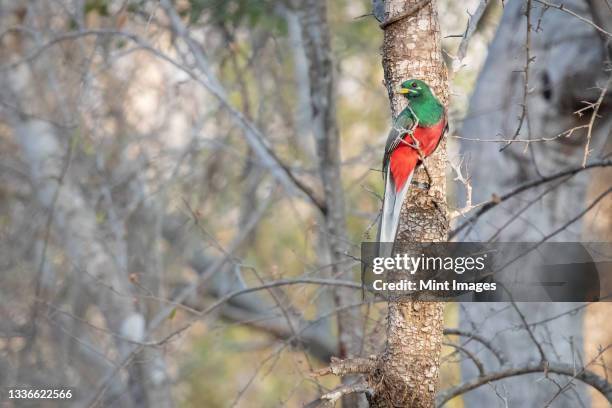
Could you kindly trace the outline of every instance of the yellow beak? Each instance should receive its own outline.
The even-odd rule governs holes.
[[[398,93],[403,94],[407,94],[411,92],[411,90],[406,88],[400,88],[398,91]]]

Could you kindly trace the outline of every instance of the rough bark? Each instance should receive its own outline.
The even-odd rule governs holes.
[[[322,396],[320,400],[329,402],[337,399],[339,395],[365,392],[371,407],[434,407],[438,380],[439,364],[443,333],[443,303],[402,301],[389,303],[386,334],[387,340],[385,349],[380,356],[370,358],[371,362],[363,359],[333,360],[329,369],[321,371],[318,375],[332,374],[345,376],[360,373],[367,375],[366,381],[346,384],[333,392]],[[447,75],[441,52],[440,35],[435,2],[391,0],[385,3],[385,22],[381,25],[385,31],[383,47],[383,68],[393,116],[397,115],[405,106],[406,100],[395,91],[401,82],[410,78],[418,78],[426,81],[445,104],[448,99]],[[425,161],[426,171],[420,167],[414,177],[415,181],[431,183],[431,188],[427,190],[413,188],[407,197],[402,211],[397,240],[404,242],[426,242],[446,240],[448,231],[448,212],[446,204],[446,185],[445,180],[446,144],[443,140],[434,154]],[[313,114],[325,115],[320,109],[324,100],[314,99]],[[325,159],[329,147],[318,143],[319,156]],[[311,84],[321,80],[310,73]],[[322,80],[332,74],[330,64]],[[329,171],[322,167],[322,178]],[[307,55],[309,47],[307,36],[305,36]],[[398,18],[411,9],[415,11]],[[332,180],[340,180],[332,174]],[[331,193],[325,185],[326,194]],[[318,132],[315,124],[315,138]]]
[[[370,402],[372,407],[433,407],[438,380],[439,362],[443,330],[443,304],[431,302],[403,302],[389,303],[387,327],[387,346],[369,380],[373,390]],[[430,2],[415,13],[386,27],[382,51],[386,85],[391,103],[392,112],[395,117],[405,105],[405,99],[395,90],[403,80],[414,78],[425,80],[446,105],[448,97],[447,75],[441,52],[439,27],[435,2]],[[448,230],[448,215],[446,203],[445,165],[446,161],[446,143],[442,140],[436,152],[424,162],[431,178],[430,181],[422,165],[416,172],[413,180],[431,183],[430,190],[413,188],[406,199],[402,211],[397,240],[403,242],[418,242],[445,241]],[[415,6],[419,1],[394,0],[385,2],[386,21]]]

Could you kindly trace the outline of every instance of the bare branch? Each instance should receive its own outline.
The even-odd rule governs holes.
[[[604,98],[607,92],[612,81],[612,74],[611,74],[603,88],[598,99],[595,104],[593,108],[593,112],[589,121],[587,135],[587,139],[584,151],[583,161],[582,163],[583,167],[586,166],[587,159],[590,153],[589,148],[592,135],[593,127]]]
[[[523,324],[522,328],[523,327],[527,332],[530,338],[536,347],[540,355],[541,362],[547,362],[548,360],[540,342],[536,338],[534,333],[530,325],[528,324],[524,315],[514,300],[512,298],[511,303],[514,309],[519,316]]]
[[[473,205],[472,200],[473,191],[469,176],[464,175],[461,169],[462,162],[455,163],[451,161],[450,164],[456,175],[453,181],[458,181],[464,186],[466,193],[466,200],[465,204],[462,208],[454,210],[450,212],[450,218],[452,219],[457,217],[462,216],[483,204],[477,205]]]
[[[569,9],[563,4],[557,5],[544,0],[533,0],[544,5],[547,7],[554,8],[569,14],[590,25],[600,32],[608,36],[612,36],[612,34],[593,22],[587,19],[573,11]]]
[[[612,387],[607,381],[596,374],[586,369],[578,370],[569,364],[561,363],[540,362],[536,364],[532,363],[521,367],[514,367],[487,374],[482,377],[476,378],[438,394],[436,401],[436,405],[440,407],[450,400],[460,395],[486,384],[511,377],[534,373],[550,373],[568,376],[579,380],[586,384],[591,386],[597,390],[608,399],[612,403]]]
[[[441,344],[451,347],[464,354],[472,361],[478,370],[481,377],[485,375],[484,367],[482,362],[476,357],[476,355],[466,348],[458,344],[450,342],[444,342]]]
[[[507,138],[495,139],[491,139],[471,138],[455,135],[449,136],[449,137],[458,139],[463,140],[475,142],[494,143],[524,143],[528,145],[533,143],[540,142],[545,142],[552,141],[556,140],[560,138],[569,138],[578,130],[589,127],[586,125],[579,125],[581,126],[576,126],[550,137],[544,137],[532,139],[513,139]]]
[[[444,331],[444,335],[455,335],[465,337],[469,339],[472,339],[480,343],[490,351],[497,359],[502,366],[506,365],[507,361],[505,357],[504,353],[499,350],[488,340],[481,336],[476,333],[471,332],[467,332],[463,330],[455,328],[445,328]]]
[[[296,278],[294,279],[286,279],[269,282],[258,286],[235,291],[224,296],[208,307],[204,310],[200,312],[200,316],[205,316],[226,302],[238,296],[248,293],[276,287],[299,284],[309,284],[322,285],[339,286],[357,289],[361,290],[361,284],[355,282],[331,279],[315,278]]]
[[[329,366],[315,371],[312,375],[315,377],[331,374],[338,376],[342,376],[352,374],[365,374],[370,372],[374,367],[376,359],[376,355],[369,358],[351,358],[343,360],[336,358],[332,358]]]
[[[467,53],[469,42],[474,33],[475,33],[479,23],[485,12],[489,4],[489,0],[480,0],[478,6],[473,15],[470,15],[466,29],[464,33],[460,44],[458,50],[456,58],[459,63],[464,59]]]
[[[525,121],[529,122],[528,102],[530,74],[530,66],[532,62],[531,51],[531,37],[532,25],[531,20],[532,0],[526,0],[526,9],[525,13],[526,21],[525,53],[525,63],[523,73],[524,73],[523,94],[523,98],[521,106],[521,114],[519,117],[519,122],[515,132],[510,141],[499,149],[500,152],[504,150],[511,145],[511,144],[519,135]]]
[[[10,64],[0,66],[0,71],[8,70],[34,59],[41,55],[47,48],[62,42],[88,36],[117,36],[131,41],[146,51],[184,72],[210,92],[232,116],[239,126],[244,129],[244,136],[249,144],[257,154],[262,162],[288,191],[301,191],[324,214],[327,210],[325,205],[312,189],[300,180],[290,171],[289,167],[282,162],[271,148],[262,132],[237,109],[231,103],[227,98],[224,91],[216,81],[216,78],[205,80],[192,69],[152,46],[135,34],[117,30],[98,29],[100,30],[86,30],[63,33],[58,35],[23,58]]]
[[[326,407],[333,407],[335,402],[347,395],[366,392],[370,390],[370,388],[366,381],[359,381],[355,383],[343,385],[323,395],[318,399],[306,405],[305,408]]]
[[[549,176],[543,177],[537,180],[525,183],[507,193],[500,196],[495,195],[492,199],[482,205],[478,211],[462,224],[449,233],[449,240],[455,236],[469,225],[475,222],[482,215],[503,202],[525,191],[557,179],[571,175],[574,175],[588,169],[603,167],[608,167],[612,166],[612,160],[603,160],[601,161],[591,163],[585,166],[574,167]]]

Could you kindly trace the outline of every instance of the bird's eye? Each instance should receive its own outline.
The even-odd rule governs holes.
[[[416,87],[418,86],[416,82],[414,82],[410,85],[414,88],[418,88]]]

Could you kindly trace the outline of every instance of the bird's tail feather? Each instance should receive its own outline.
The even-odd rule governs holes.
[[[383,206],[378,237],[378,242],[382,242],[393,243],[398,229],[401,209],[405,198],[410,186],[414,171],[409,176],[399,192],[397,191],[391,176],[389,168],[387,168]],[[386,254],[381,253],[380,247],[378,256],[384,257],[390,256],[394,245],[384,245]]]

